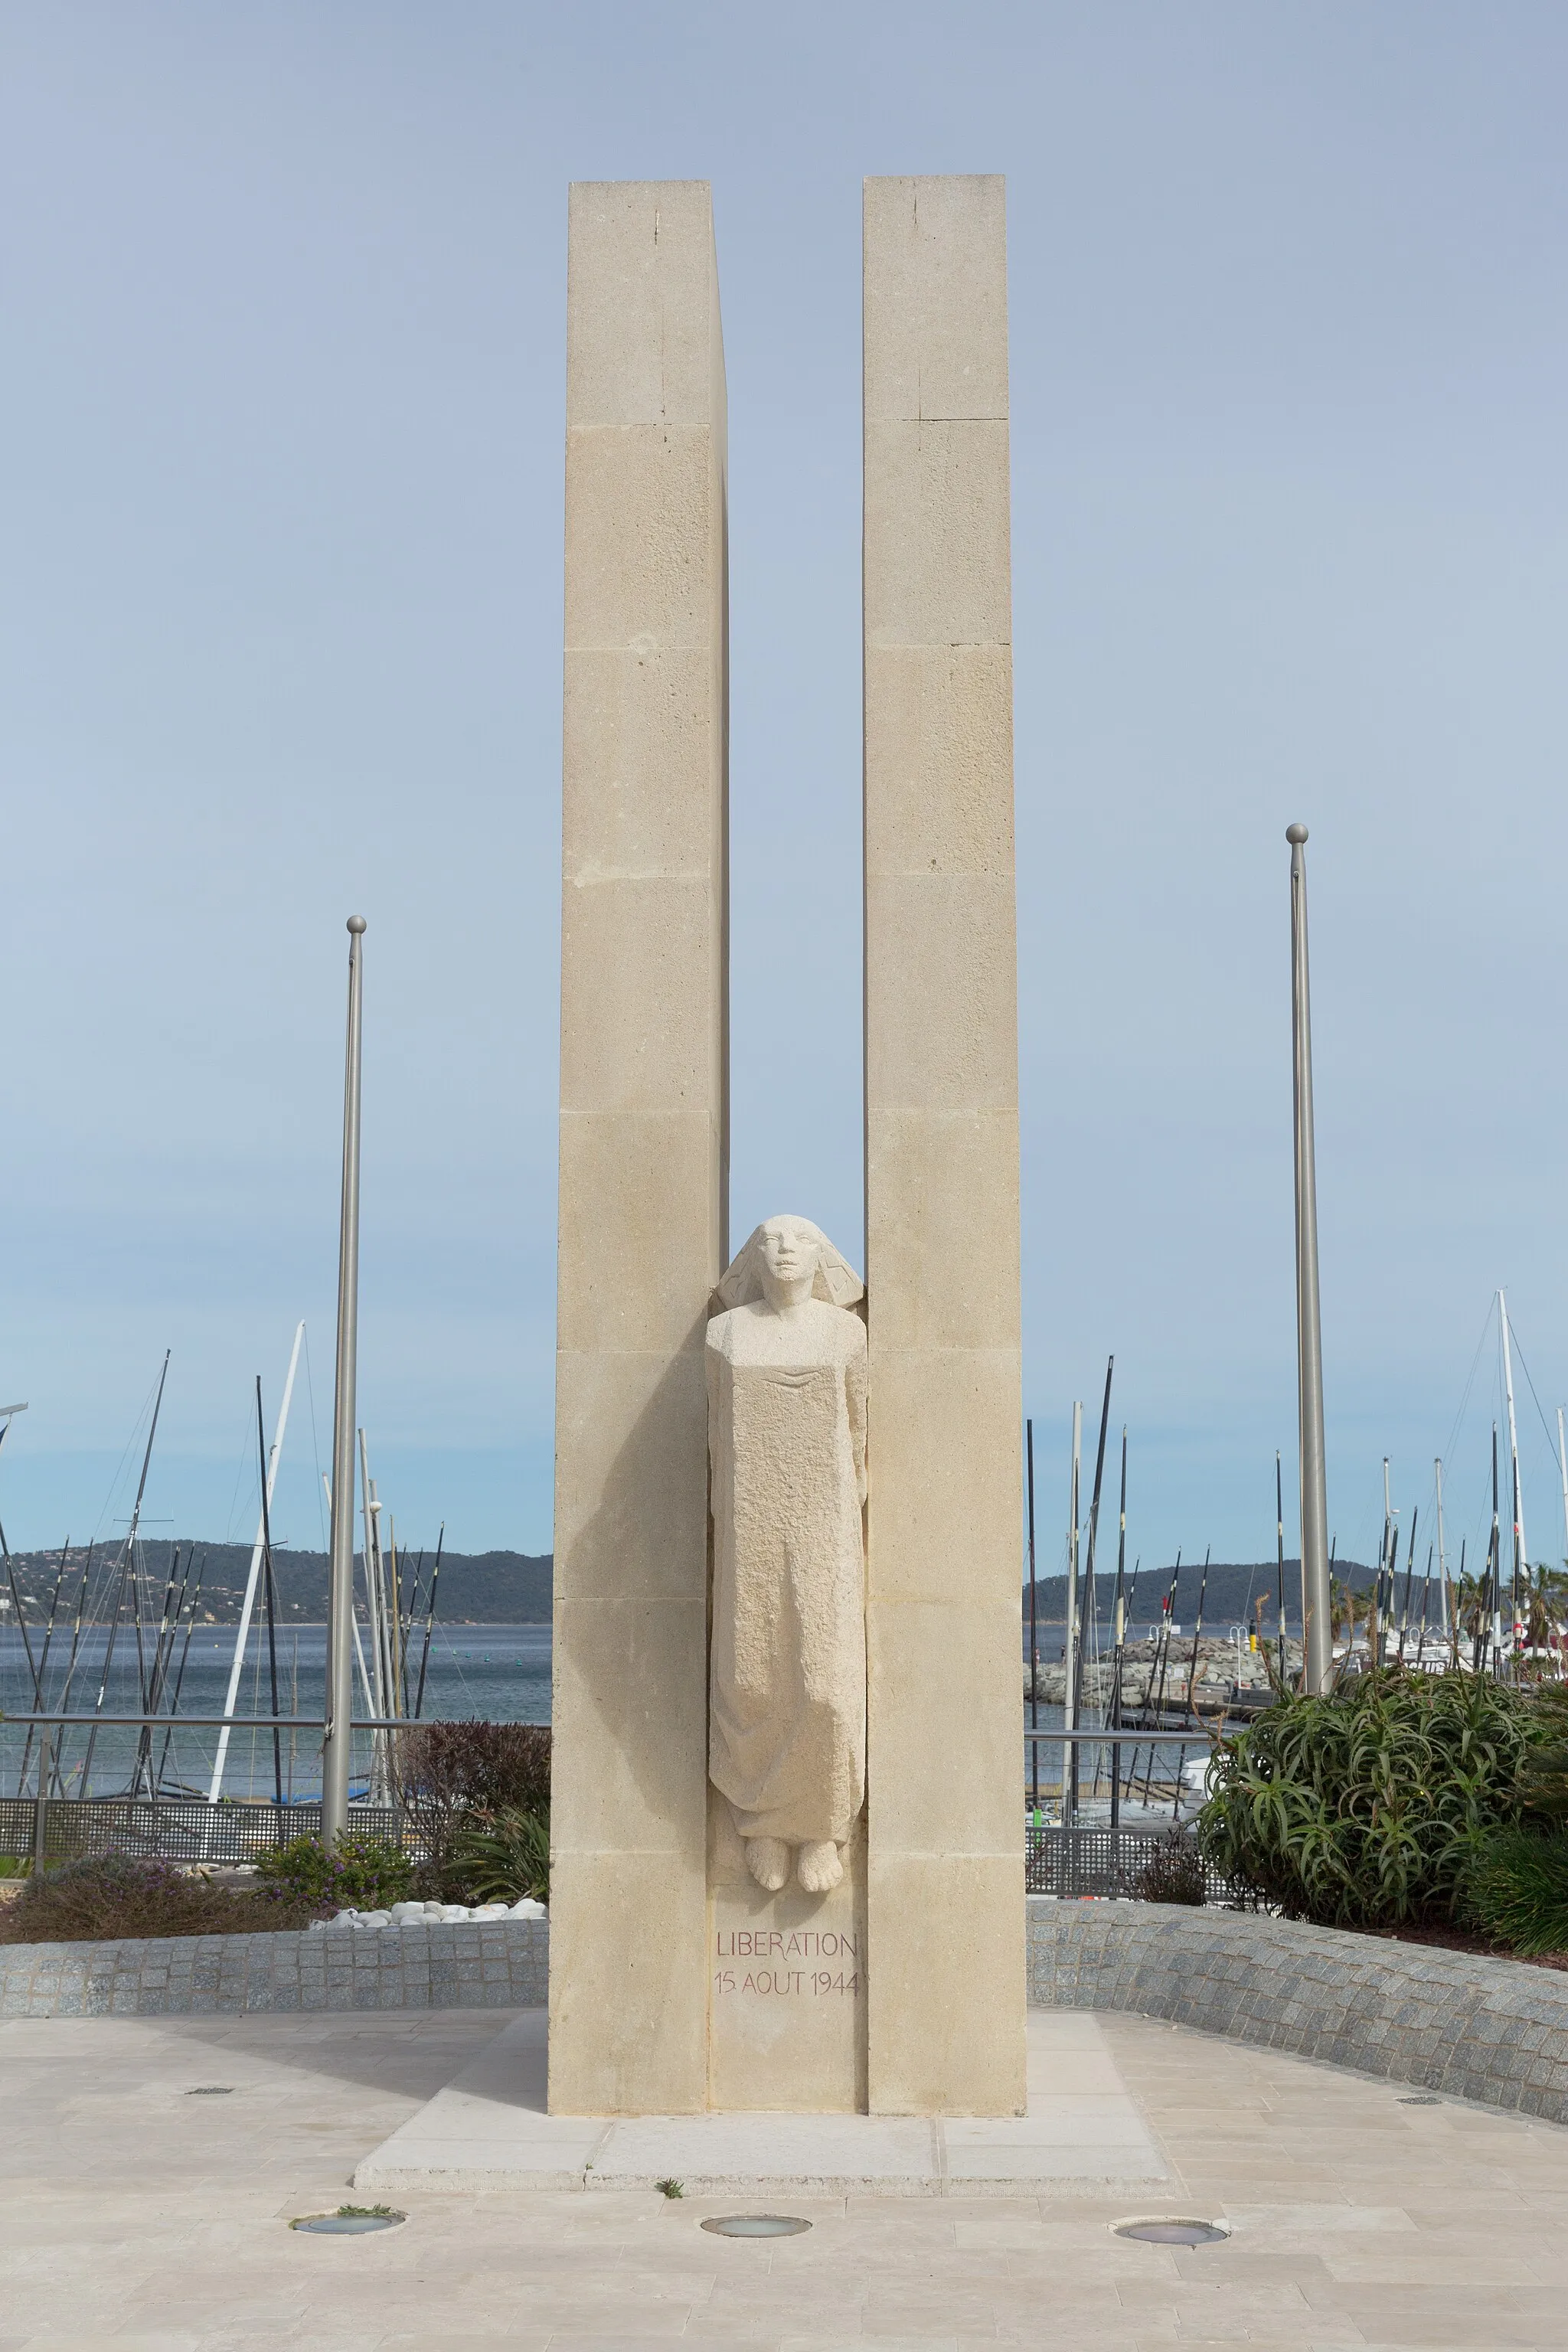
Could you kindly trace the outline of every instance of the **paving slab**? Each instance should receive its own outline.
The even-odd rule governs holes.
[[[461,2073],[355,2168],[354,2189],[384,2197],[416,2189],[649,2189],[674,2179],[688,2195],[944,2197],[1049,2192],[1058,2183],[1078,2193],[1085,2184],[1130,2188],[1164,2182],[1169,2173],[1091,2016],[1032,2011],[1029,2016],[1029,2110],[1025,2117],[940,2119],[760,2113],[626,2118],[578,2117],[548,2113],[545,2018],[531,2011],[511,2020]]]
[[[699,2225],[741,2200],[605,2186],[593,2194],[504,2189],[398,2193],[407,2223],[380,2237],[317,2240],[289,2232],[288,2218],[344,2200],[353,2171],[494,2046],[498,2020],[480,2011],[16,2021],[0,2026],[1,2352],[623,2352],[674,2341],[760,2352],[968,2352],[1002,2344],[1060,2352],[1271,2352],[1437,2347],[1444,2352],[1563,2352],[1568,2344],[1568,2128],[1464,2105],[1401,2106],[1399,2086],[1156,2021],[1080,2011],[1056,2016],[1059,2052],[1110,2063],[1167,2173],[1131,2189],[1058,2178],[987,2196],[950,2175],[944,2196],[787,2194],[807,2233],[771,2243],[724,2241]],[[1127,2242],[1113,2228],[1130,2215],[1187,2213],[1228,2222],[1226,2242],[1191,2251]],[[1079,2074],[1062,2098],[1100,2096]]]

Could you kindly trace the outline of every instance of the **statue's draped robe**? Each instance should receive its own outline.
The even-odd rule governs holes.
[[[846,1310],[813,1298],[796,1318],[784,1318],[759,1301],[720,1315],[710,1323],[706,1349],[714,1547],[710,1740],[710,1778],[730,1802],[741,1836],[778,1838],[791,1844],[846,1840],[864,1800],[866,1734],[865,1584],[862,1510],[865,1489],[867,1344],[862,1320]]]

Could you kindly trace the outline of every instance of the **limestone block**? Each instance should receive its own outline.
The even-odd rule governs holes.
[[[994,1433],[1008,1426],[1019,1379],[1016,1345],[993,1349],[898,1349],[879,1344],[877,1353],[877,1406],[873,1424],[878,1541],[871,1557],[877,1601],[946,1601],[956,1585],[977,1600],[1014,1607],[1010,1585],[1017,1548],[1018,1499],[997,1477],[978,1492],[968,1469],[977,1449],[988,1450]],[[926,1412],[945,1434],[934,1462],[930,1455]]]
[[[710,2106],[724,2112],[863,2112],[866,2101],[865,2024],[867,1999],[864,1834],[859,1824],[845,1857],[845,1875],[837,1887],[823,1895],[810,1895],[793,1880],[777,1893],[763,1889],[742,1868],[716,1876],[710,1891]]]
[[[1016,1111],[987,1108],[931,1112],[877,1108],[867,1118],[867,1187],[889,1235],[897,1237],[900,1277],[877,1288],[870,1311],[872,1353],[917,1349],[1009,1349],[1016,1360],[1020,1328],[1019,1267],[1017,1240],[1018,1134]],[[930,1449],[921,1449],[927,1466],[918,1484],[937,1475]],[[928,1425],[942,1428],[932,1409]]]
[[[934,423],[894,422],[867,427],[865,463],[866,530],[865,625],[868,649],[913,644],[1005,644],[1011,641],[1007,423],[987,419]]]
[[[702,1357],[694,1348],[672,1355],[563,1351],[557,1359],[555,1412],[563,1440],[555,1516],[555,1551],[574,1599],[632,1600],[661,1595],[705,1602],[707,1591],[706,1402]]]
[[[706,1297],[715,1274],[721,1206],[715,1193],[716,1123],[706,1112],[673,1110],[631,1114],[563,1114],[560,1126],[560,1254],[573,1269],[574,1281],[558,1297],[559,1346],[563,1351],[670,1352],[703,1345]],[[637,1265],[640,1278],[634,1286],[624,1278],[627,1264]]]
[[[1001,178],[954,175],[937,178],[881,178],[866,182],[864,219],[867,253],[876,260],[866,275],[864,404],[867,419],[1007,418],[1008,413],[1005,189]]]
[[[1010,2115],[1026,2112],[1023,2041],[1026,1988],[1022,1850],[994,1853],[879,1851],[875,1818],[868,1824],[868,1912],[874,1962],[868,1985],[868,2061],[871,2112],[892,2115]],[[897,1937],[877,1934],[878,1916],[906,1923]]]
[[[690,1908],[703,1919],[705,1891],[700,1855],[694,1874],[684,1860],[677,1872],[668,1850],[637,1851],[621,1840],[606,1851],[552,1850],[550,1913],[550,2110],[555,2114],[686,2114],[704,2111],[707,2104],[706,2000],[701,1970],[695,1969],[684,1923]]]
[[[871,1690],[931,1693],[922,1738],[915,1741],[883,1708],[875,1712],[868,1759],[874,1853],[1004,1853],[1021,1848],[1023,1703],[1016,1661],[1020,1646],[1019,1609],[1013,1597],[984,1603],[972,1594],[967,1576],[973,1557],[967,1547],[952,1563],[947,1598],[925,1601],[895,1601],[881,1592],[869,1613],[868,1676]]]
[[[1011,873],[1014,863],[1012,805],[1012,665],[1006,645],[949,645],[871,647],[867,654],[865,678],[868,759],[876,764],[867,779],[867,863],[878,875]]]
[[[941,1110],[1015,1106],[1017,1098],[1016,988],[1013,874],[1009,871],[986,874],[867,874],[865,885],[867,921],[879,950],[867,982],[867,1081],[869,1097],[879,1106]],[[940,990],[910,990],[900,979],[916,961],[941,973]]]
[[[669,780],[699,771],[712,756],[713,711],[722,686],[711,646],[657,648],[646,642],[632,647],[585,647],[567,651],[564,671],[563,869],[567,883],[579,888],[602,881],[663,875],[707,877],[721,866],[719,813],[705,795],[668,789]]]
[[[635,1822],[638,1851],[658,1850],[673,1857],[702,1855],[706,1842],[705,1746],[701,1701],[705,1680],[705,1601],[655,1595],[623,1601],[589,1598],[556,1601],[552,1711],[598,1735],[596,1772],[552,1775],[552,1841],[589,1851],[612,1851]]]
[[[567,428],[638,425],[653,419],[722,429],[724,418],[717,275],[713,266],[710,189],[705,182],[575,183],[569,194],[570,234],[574,259],[580,259],[569,294],[567,326]]]
[[[561,1100],[572,1111],[662,1112],[686,1104],[705,1110],[713,1095],[712,1040],[705,1013],[719,951],[710,889],[706,877],[665,875],[567,882],[563,898],[563,963],[576,978],[563,1003]]]
[[[704,647],[710,639],[704,617],[719,585],[722,554],[722,484],[712,467],[711,434],[707,429],[651,425],[574,433],[568,439],[565,622],[567,649],[642,644],[654,650]]]

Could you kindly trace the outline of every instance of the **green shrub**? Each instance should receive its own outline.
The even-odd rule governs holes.
[[[1568,1835],[1560,1831],[1541,1832],[1521,1827],[1501,1830],[1487,1840],[1467,1868],[1461,1886],[1459,1911],[1467,1922],[1500,1944],[1528,1958],[1568,1950]]]
[[[1533,1711],[1542,1735],[1541,1743],[1528,1753],[1521,1773],[1520,1790],[1526,1811],[1541,1821],[1568,1822],[1568,1688],[1560,1684],[1542,1687],[1535,1695]]]
[[[548,1811],[539,1813],[507,1806],[489,1818],[473,1820],[459,1832],[454,1848],[452,1869],[468,1901],[514,1901],[525,1896],[547,1903],[549,1893],[550,1830]]]
[[[0,1941],[21,1943],[239,1933],[307,1927],[315,1913],[312,1906],[297,1900],[237,1890],[160,1860],[106,1853],[84,1857],[29,1875],[18,1895],[0,1908]]]
[[[550,1800],[551,1736],[549,1727],[472,1719],[421,1724],[397,1736],[395,1752],[405,1811],[429,1858],[419,1874],[423,1891],[458,1899],[464,1883],[454,1861],[458,1837],[479,1820],[513,1810],[547,1817]]]
[[[1197,1820],[1203,1855],[1243,1891],[1293,1916],[1348,1927],[1382,1927],[1424,1916],[1453,1916],[1466,1869],[1489,1834],[1517,1822],[1526,1801],[1521,1776],[1552,1732],[1549,1718],[1532,1695],[1471,1675],[1408,1675],[1395,1667],[1349,1678],[1323,1696],[1285,1695],[1251,1727],[1217,1744],[1209,1798]]]
[[[1205,1875],[1202,1857],[1192,1836],[1173,1829],[1161,1838],[1135,1879],[1136,1896],[1148,1902],[1201,1906],[1206,1900]]]
[[[258,1885],[267,1892],[312,1905],[317,1913],[338,1908],[378,1909],[408,1896],[415,1883],[415,1866],[400,1847],[369,1835],[344,1835],[330,1852],[319,1836],[303,1834],[261,1853],[257,1858]]]
[[[489,1812],[510,1805],[538,1813],[550,1802],[551,1731],[548,1726],[468,1719],[421,1724],[397,1736],[397,1763],[405,1793],[444,1800],[461,1809]]]

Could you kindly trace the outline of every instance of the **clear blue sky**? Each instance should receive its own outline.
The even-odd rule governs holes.
[[[1568,1387],[1563,988],[1568,144],[1562,136],[1568,18],[1550,5],[212,5],[26,0],[7,10],[1,95],[5,522],[0,642],[5,993],[0,1389],[31,1405],[0,1454],[0,1511],[14,1546],[108,1531],[127,1507],[115,1475],[167,1346],[174,1355],[147,1509],[162,1533],[249,1533],[254,1374],[273,1412],[295,1319],[308,1318],[320,1445],[330,1424],[345,914],[369,916],[362,1402],[381,1486],[406,1539],[544,1549],[550,1542],[565,194],[573,177],[699,176],[713,184],[732,414],[734,1230],[787,1207],[859,1253],[858,201],[866,173],[1005,172],[1010,204],[1027,1399],[1040,1442],[1044,1561],[1056,1564],[1071,1398],[1096,1399],[1109,1349],[1132,1437],[1132,1548],[1253,1558],[1271,1549],[1273,1449],[1295,1455],[1285,823],[1310,824],[1331,1513],[1343,1551],[1375,1540],[1385,1450],[1406,1514],[1448,1446],[1455,1536],[1479,1522],[1495,1349],[1454,1427],[1494,1286],[1504,1281],[1549,1424]],[[1525,1394],[1531,1548],[1563,1555],[1555,1462]],[[294,1542],[320,1535],[305,1390],[276,1519]]]

